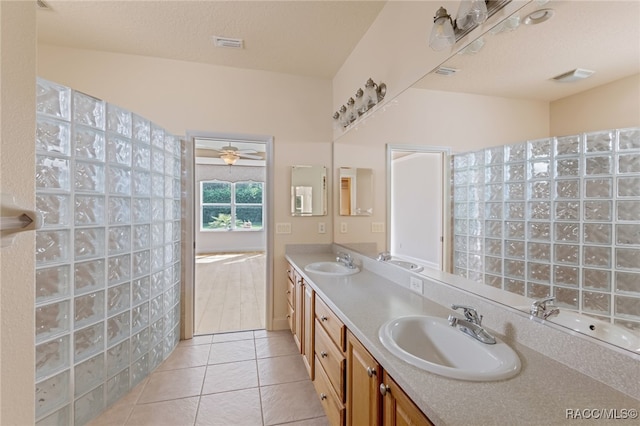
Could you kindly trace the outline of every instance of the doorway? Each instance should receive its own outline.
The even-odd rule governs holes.
[[[187,207],[192,224],[188,233],[192,242],[186,245],[185,256],[184,339],[199,335],[269,328],[271,292],[271,232],[268,219],[271,215],[271,191],[272,179],[271,162],[272,138],[260,136],[220,134],[199,132],[188,134],[187,143],[192,150],[186,149],[188,175],[184,178],[191,183],[191,188],[186,191],[191,201]],[[191,269],[191,277],[188,277],[187,269]]]
[[[392,256],[403,258],[431,268],[446,271],[448,267],[448,226],[446,177],[446,162],[449,152],[447,148],[428,147],[405,145],[387,145],[388,170],[388,217],[389,227],[387,246]]]

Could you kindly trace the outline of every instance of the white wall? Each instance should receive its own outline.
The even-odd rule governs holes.
[[[17,206],[31,210],[35,209],[35,144],[36,8],[33,2],[0,1],[0,48],[2,59],[0,63],[0,192],[13,195]],[[35,339],[34,303],[35,277],[35,233],[31,231],[18,234],[12,246],[0,248],[0,425],[29,425],[34,423]]]
[[[286,266],[284,245],[290,243],[331,243],[332,233],[317,234],[318,222],[331,222],[326,216],[294,218],[290,217],[290,166],[296,164],[310,164],[331,166],[331,82],[327,80],[275,73],[121,54],[38,45],[38,76],[67,85],[133,111],[163,126],[172,133],[180,135],[192,130],[207,132],[270,135],[274,137],[274,223],[287,222],[292,224],[292,234],[275,234],[272,250],[274,256],[273,293],[274,328],[286,328]]]
[[[552,102],[550,108],[550,121],[551,135],[558,136],[610,129],[640,126],[640,74],[636,74],[581,93]]]

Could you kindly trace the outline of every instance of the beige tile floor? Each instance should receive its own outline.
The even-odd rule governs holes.
[[[197,335],[244,330],[263,329],[265,325],[265,308],[266,268],[264,252],[250,252],[248,253],[226,253],[198,255],[196,259],[195,276],[194,334]]]
[[[147,378],[90,424],[91,426],[118,425],[162,426],[217,425],[264,426],[268,425],[327,426],[328,422],[292,337],[289,331],[268,332],[260,330],[200,336],[188,341],[181,341],[172,354]]]

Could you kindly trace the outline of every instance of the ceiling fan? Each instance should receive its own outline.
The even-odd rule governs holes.
[[[243,158],[257,160],[263,160],[264,158],[259,155],[257,151],[250,149],[239,149],[229,144],[228,146],[215,150],[219,153],[219,157],[228,165],[232,165],[236,163],[238,159]]]

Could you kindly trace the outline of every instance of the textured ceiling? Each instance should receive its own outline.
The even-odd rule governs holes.
[[[217,65],[270,71],[322,78],[332,78],[369,27],[384,5],[384,1],[138,1],[71,1],[45,0],[52,10],[38,10],[38,42],[46,44],[205,63]],[[214,47],[211,41],[212,35],[244,39],[245,48],[241,50]]]
[[[515,31],[483,36],[486,45],[475,55],[455,55],[442,65],[460,70],[455,76],[426,75],[415,87],[517,98],[551,101],[575,94],[640,72],[640,1],[586,1],[582,0],[562,1],[553,0],[547,3],[534,1],[515,15],[523,18],[532,11],[550,7],[555,13],[551,20],[535,25],[520,25]],[[585,68],[596,72],[590,78],[574,83],[561,83],[549,80],[553,77],[576,68]]]

